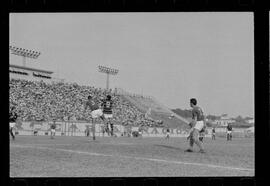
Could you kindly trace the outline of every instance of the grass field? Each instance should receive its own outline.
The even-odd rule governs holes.
[[[227,142],[225,138],[218,138],[214,141],[208,138],[205,139],[205,144],[206,154],[198,153],[196,145],[193,153],[184,152],[188,147],[188,143],[185,138],[170,138],[168,141],[163,138],[134,138],[120,137],[116,138],[106,137],[98,137],[95,142],[89,137],[78,137],[56,136],[55,139],[50,139],[49,136],[17,136],[15,141],[10,140],[10,177],[116,177],[160,177],[183,176],[187,177],[192,176],[254,176],[254,165],[255,161],[254,156],[254,138],[236,138],[231,141]]]

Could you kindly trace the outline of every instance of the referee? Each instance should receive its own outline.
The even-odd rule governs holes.
[[[11,135],[13,140],[15,140],[15,136],[13,132],[14,127],[15,128],[17,117],[18,117],[15,111],[15,107],[11,107],[11,110],[9,114],[9,127],[10,125],[9,131]]]

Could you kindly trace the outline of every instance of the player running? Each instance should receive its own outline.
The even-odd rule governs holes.
[[[10,125],[9,129],[10,135],[11,135],[13,140],[15,140],[15,136],[13,132],[14,127],[15,129],[16,121],[18,116],[16,112],[15,111],[15,107],[11,107],[11,109],[9,115],[9,127]]]
[[[113,131],[113,125],[112,120],[113,116],[112,112],[113,102],[111,99],[111,96],[109,95],[108,94],[105,100],[104,100],[102,104],[103,108],[103,113],[106,120],[106,124],[105,128],[108,128],[109,124],[110,126],[110,135],[113,137],[114,136]]]
[[[95,124],[94,119],[101,118],[104,122],[104,118],[102,109],[99,107],[98,102],[93,100],[91,95],[89,95],[88,98],[87,102],[86,102],[84,110],[86,111],[87,108],[91,109],[90,110],[90,114],[92,122],[92,126],[93,140],[95,140]]]
[[[195,98],[191,98],[193,99],[190,99],[190,105],[192,108],[192,121],[190,124],[191,130],[190,128],[190,133],[188,138],[190,142],[190,146],[189,149],[186,150],[186,152],[193,152],[193,148],[194,142],[200,149],[200,151],[198,152],[205,153],[204,149],[203,144],[199,139],[199,134],[205,126],[205,119],[201,108],[197,106],[197,101]]]

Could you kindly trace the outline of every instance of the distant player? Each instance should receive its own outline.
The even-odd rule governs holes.
[[[87,138],[88,137],[90,132],[89,130],[89,126],[87,126],[85,130],[85,134]]]
[[[102,128],[102,135],[104,138],[105,132],[107,132],[105,126],[106,125],[102,126],[101,130]]]
[[[140,126],[138,130],[139,136],[140,137],[142,138],[142,127]]]
[[[51,137],[51,139],[55,139],[54,138],[56,132],[55,128],[56,130],[56,125],[55,120],[54,118],[53,122],[50,127]]]
[[[112,111],[113,103],[111,99],[111,96],[109,95],[108,94],[106,98],[103,102],[102,105],[103,109],[103,113],[106,120],[106,127],[104,128],[108,128],[109,124],[110,126],[110,135],[113,137],[114,136],[113,131],[113,125],[112,121],[113,115]]]
[[[227,128],[227,141],[232,140],[232,125],[228,123]]]
[[[18,116],[16,112],[15,111],[15,107],[11,107],[11,109],[9,115],[9,129],[10,135],[11,135],[13,140],[15,140],[15,136],[13,132],[14,128],[15,128],[16,122]]]
[[[193,99],[190,99],[190,105],[192,108],[192,121],[190,124],[191,130],[188,138],[190,142],[190,146],[189,149],[186,150],[186,152],[193,152],[193,148],[194,142],[200,149],[200,151],[198,151],[202,153],[206,152],[204,150],[203,144],[199,139],[199,134],[205,126],[205,119],[201,108],[197,106],[197,101],[195,98],[191,98]]]
[[[203,144],[203,140],[205,135],[205,128],[203,128],[199,133],[199,139]]]
[[[88,99],[85,105],[85,111],[89,108],[91,118],[92,122],[92,126],[93,140],[95,140],[95,124],[94,119],[101,118],[103,121],[104,119],[103,112],[101,108],[100,108],[97,100],[93,100],[91,94],[90,96],[89,94]]]
[[[39,131],[35,128],[34,127],[33,134],[35,136],[37,136],[38,132]]]
[[[215,127],[213,127],[212,130],[212,140],[215,140],[215,134],[216,136],[215,131]]]
[[[166,130],[166,135],[165,139],[169,139],[170,137],[170,129],[168,127]]]

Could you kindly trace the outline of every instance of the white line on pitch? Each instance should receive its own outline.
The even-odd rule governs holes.
[[[70,144],[66,143],[60,144],[62,143],[56,144],[49,144],[39,143],[41,144],[36,143],[34,144],[24,144],[22,145],[35,147],[38,146],[45,146],[49,145],[47,146],[61,145],[78,145],[76,144]],[[15,145],[11,145],[9,146],[13,146]]]
[[[104,144],[117,145],[137,145],[139,144],[129,143],[101,143]]]
[[[22,145],[29,146],[47,146],[62,145],[78,145],[74,143],[75,144],[67,143],[59,143],[53,144],[53,143],[51,144],[47,143],[43,143],[37,144],[39,143],[31,144],[27,143],[29,144],[24,144]],[[138,144],[130,143],[101,143],[99,144],[112,145],[136,145]],[[83,143],[86,144],[88,143]]]
[[[69,150],[65,149],[57,149],[45,147],[28,146],[24,145],[17,145],[13,144],[15,145],[11,145],[11,147],[31,148],[39,149],[54,150],[58,150],[58,151],[74,153],[91,155],[98,156],[116,157],[121,158],[128,158],[140,160],[145,160],[152,161],[169,163],[180,164],[198,166],[203,166],[213,168],[219,168],[235,170],[242,171],[254,171],[254,169],[246,168],[231,167],[216,165],[207,164],[197,163],[185,162],[169,160],[156,159],[152,158],[136,157],[129,156],[115,155],[111,155],[98,153],[94,153],[82,151]]]

